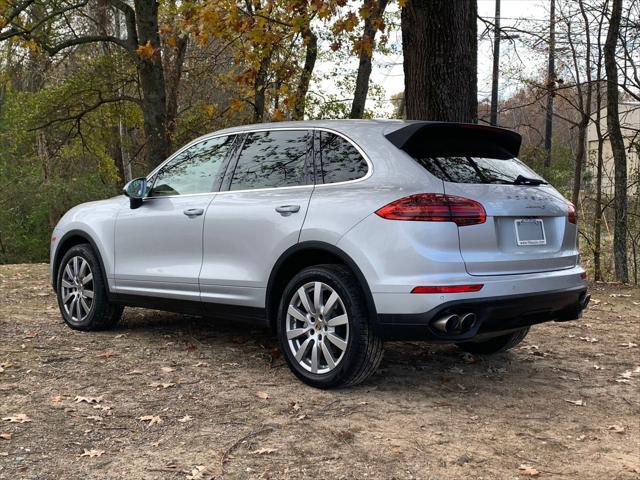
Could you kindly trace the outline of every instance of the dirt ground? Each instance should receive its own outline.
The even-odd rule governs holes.
[[[595,300],[581,321],[536,326],[519,349],[487,359],[464,356],[455,347],[410,343],[388,343],[380,371],[365,384],[348,390],[322,391],[303,386],[288,370],[269,333],[242,325],[139,309],[128,309],[118,329],[99,333],[76,333],[63,324],[48,282],[46,265],[10,265],[0,269],[0,479],[190,479],[207,478],[440,479],[477,478],[490,479],[545,478],[624,479],[640,477],[640,290],[599,284],[590,288]]]

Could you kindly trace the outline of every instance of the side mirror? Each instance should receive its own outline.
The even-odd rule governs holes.
[[[123,194],[130,198],[130,208],[133,209],[139,208],[142,204],[145,197],[147,193],[147,181],[146,177],[140,177],[130,181],[125,185],[123,189]]]

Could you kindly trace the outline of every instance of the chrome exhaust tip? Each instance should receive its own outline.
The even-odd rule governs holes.
[[[462,332],[465,332],[471,329],[475,326],[476,321],[476,317],[475,313],[468,313],[463,315],[462,315],[460,319],[459,327]]]
[[[460,317],[454,314],[452,315],[447,315],[434,321],[433,324],[434,328],[442,332],[447,334],[451,334],[457,330],[458,330],[460,323]]]

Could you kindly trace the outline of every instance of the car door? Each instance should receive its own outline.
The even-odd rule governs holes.
[[[301,129],[265,130],[246,134],[236,156],[227,172],[222,190],[208,210],[205,216],[203,265],[200,277],[201,298],[212,312],[218,311],[210,304],[217,303],[261,308],[265,306],[265,293],[268,279],[274,264],[283,252],[297,243],[314,186],[312,165],[313,135],[311,130]]]
[[[220,185],[226,161],[232,148],[234,136],[217,136],[199,141],[177,153],[152,176],[150,190],[141,207],[136,209],[123,209],[116,219],[115,236],[115,292],[123,294],[153,296],[184,300],[200,300],[198,281],[202,260],[202,237],[204,220],[206,211]]]

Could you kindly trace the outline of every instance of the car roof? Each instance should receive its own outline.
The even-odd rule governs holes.
[[[388,133],[409,124],[414,123],[414,121],[403,120],[399,119],[339,119],[335,120],[313,120],[272,122],[251,124],[228,128],[214,132],[217,134],[229,134],[261,129],[311,128],[324,128],[338,131],[347,135],[352,132],[364,128],[374,128]]]

